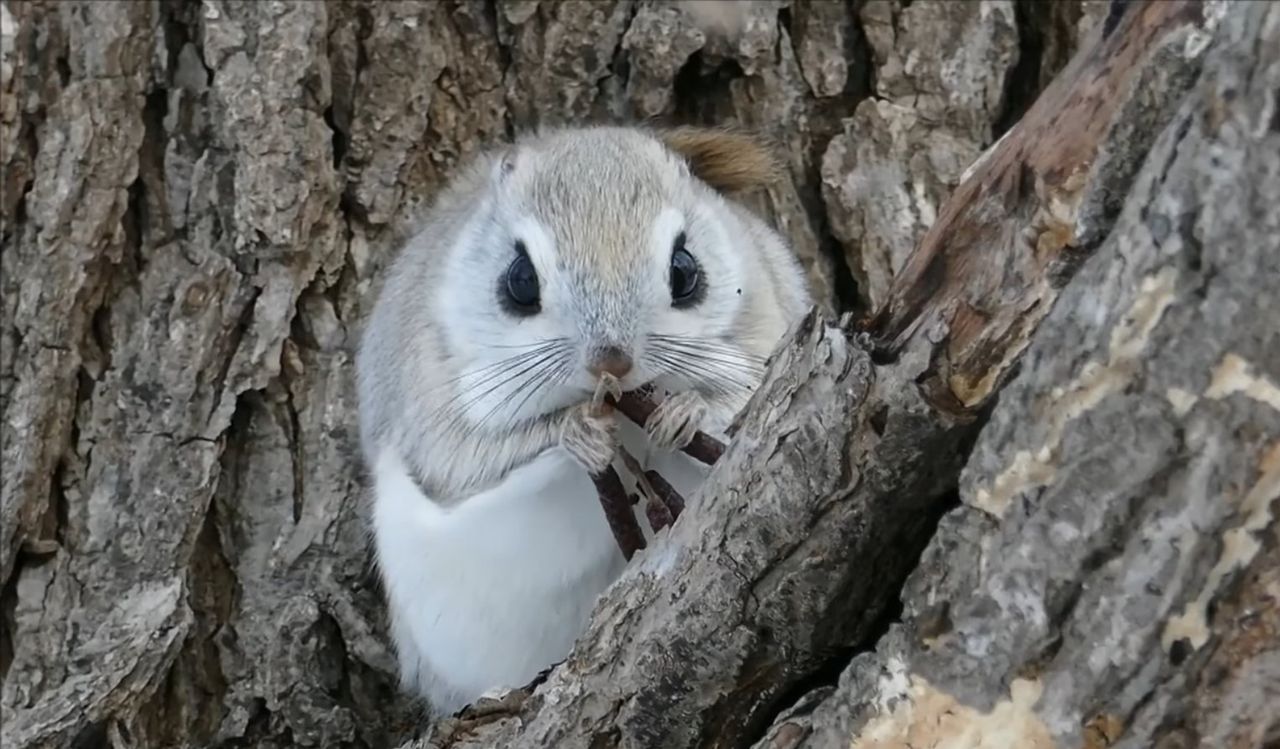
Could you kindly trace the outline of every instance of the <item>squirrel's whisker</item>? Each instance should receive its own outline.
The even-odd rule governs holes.
[[[550,351],[542,354],[531,363],[526,364],[523,368],[513,372],[504,371],[498,374],[484,379],[481,384],[489,382],[498,377],[502,379],[486,388],[482,392],[472,395],[473,391],[478,389],[479,385],[474,385],[461,392],[454,398],[447,402],[438,413],[442,414],[450,410],[456,410],[459,417],[463,417],[469,408],[500,388],[525,376],[529,372],[534,370],[546,362],[553,360],[559,356],[560,351]]]

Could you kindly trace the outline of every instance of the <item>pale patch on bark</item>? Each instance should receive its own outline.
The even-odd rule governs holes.
[[[921,677],[912,675],[908,699],[898,702],[893,710],[870,721],[851,742],[850,749],[908,749],[922,747],[933,749],[1003,749],[1007,747],[1022,747],[1026,749],[1049,749],[1056,746],[1047,728],[1033,710],[1041,695],[1042,686],[1038,680],[1014,679],[1009,698],[995,705],[990,712],[981,712],[960,703],[953,696],[938,690]]]
[[[1181,388],[1175,387],[1167,388],[1166,395],[1167,399],[1173,407],[1175,415],[1180,417],[1184,416],[1192,409],[1199,399],[1197,395]]]
[[[976,492],[973,506],[1000,518],[1014,497],[1021,493],[1047,485],[1055,475],[1054,458],[1068,423],[1081,417],[1109,396],[1122,391],[1135,377],[1139,358],[1167,307],[1174,301],[1177,273],[1173,267],[1166,267],[1143,280],[1139,293],[1128,312],[1111,333],[1108,363],[1089,362],[1073,383],[1052,393],[1053,402],[1046,417],[1049,427],[1045,442],[1033,456],[1029,451],[1019,451],[1011,465],[994,480],[990,489],[982,488]]]
[[[1280,412],[1280,388],[1263,376],[1254,375],[1252,371],[1253,367],[1246,360],[1234,353],[1230,353],[1224,356],[1219,366],[1214,369],[1210,385],[1204,396],[1214,399],[1223,399],[1237,392]]]
[[[1211,599],[1218,593],[1229,574],[1248,565],[1262,548],[1257,535],[1273,521],[1272,504],[1280,495],[1280,441],[1272,444],[1263,457],[1260,466],[1261,476],[1240,502],[1239,512],[1245,518],[1243,523],[1227,531],[1223,536],[1223,550],[1217,562],[1210,571],[1205,585],[1196,598],[1187,605],[1182,614],[1170,619],[1162,634],[1161,643],[1166,652],[1179,640],[1186,640],[1197,650],[1208,641],[1210,634],[1207,610]]]

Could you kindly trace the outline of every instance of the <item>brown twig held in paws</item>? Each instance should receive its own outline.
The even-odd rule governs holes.
[[[610,400],[628,419],[643,427],[651,415],[657,408],[657,404],[643,391],[638,390],[624,393],[619,397],[614,397]],[[686,454],[707,465],[712,465],[718,461],[726,448],[722,443],[698,430],[689,445],[681,448]]]
[[[609,466],[601,475],[593,477],[606,518],[625,558],[629,561],[636,551],[647,546],[633,511],[631,501],[615,469]],[[678,491],[656,471],[646,471],[631,454],[619,445],[619,454],[636,478],[638,486],[646,501],[645,513],[653,532],[670,526],[684,509],[685,501]],[[622,392],[618,380],[606,372],[601,377],[591,402],[597,411],[614,407],[636,424],[643,427],[657,407],[647,388],[626,393]],[[724,452],[724,445],[699,430],[689,445],[681,450],[708,466],[714,464]]]
[[[659,474],[652,469],[643,474],[659,499],[666,508],[673,522],[683,511],[685,504],[685,500],[679,492]]]
[[[592,477],[598,492],[601,505],[611,529],[625,558],[629,561],[638,550],[646,548],[644,536],[635,517],[631,501],[616,470],[610,465],[601,475]]]
[[[607,521],[623,555],[629,561],[637,551],[646,547],[644,536],[632,508],[633,502],[628,495],[616,470],[610,465],[599,476],[592,476]],[[613,407],[612,403],[622,394],[620,384],[614,376],[606,372],[601,375],[591,402],[595,412],[602,412]]]
[[[648,473],[658,476],[655,471],[646,472],[637,459],[621,445],[618,448],[618,454],[622,458],[628,469],[636,478],[637,486],[646,501],[645,512],[651,528],[655,532],[671,525],[674,521],[675,517],[666,501],[649,479]],[[665,480],[661,482],[666,485]]]

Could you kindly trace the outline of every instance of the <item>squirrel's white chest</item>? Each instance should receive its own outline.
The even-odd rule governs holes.
[[[450,509],[442,509],[423,495],[396,457],[385,454],[375,470],[374,527],[378,561],[389,599],[393,633],[405,684],[429,699],[436,711],[453,711],[491,688],[524,685],[543,669],[566,656],[602,590],[618,575],[625,563],[602,513],[593,483],[563,450],[554,447],[512,473],[500,484]]]
[[[387,450],[374,468],[374,528],[378,564],[386,590],[402,679],[408,688],[427,698],[436,712],[452,712],[491,689],[523,686],[544,669],[567,656],[601,594],[626,565],[605,517],[593,482],[563,449],[556,447],[510,473],[501,483],[448,510],[433,503],[414,483],[399,458]],[[654,467],[689,498],[705,476],[705,469],[679,454],[649,454],[643,432],[631,424],[620,425],[620,440],[648,467]],[[637,518],[647,537],[651,537],[640,504]]]

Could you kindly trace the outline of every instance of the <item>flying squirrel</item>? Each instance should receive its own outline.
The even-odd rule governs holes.
[[[804,273],[784,238],[732,197],[774,179],[778,168],[768,149],[750,135],[722,129],[591,126],[538,131],[482,153],[456,174],[386,270],[356,358],[362,450],[372,478],[372,536],[403,688],[425,699],[432,714],[448,715],[494,689],[521,686],[570,653],[598,598],[625,566],[591,480],[613,462],[619,442],[690,498],[708,470],[679,451],[699,430],[720,438],[761,381],[766,361],[786,331],[812,304]],[[663,400],[642,429],[590,405],[605,372],[627,391],[651,384]]]

